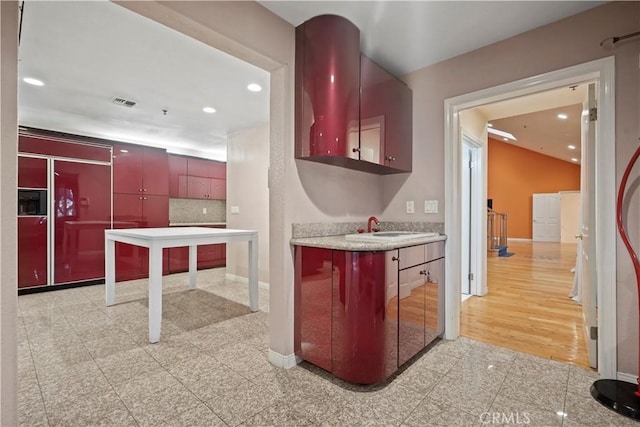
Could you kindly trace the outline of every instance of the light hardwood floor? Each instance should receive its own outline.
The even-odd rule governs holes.
[[[516,254],[511,257],[489,257],[487,261],[489,295],[482,297],[472,296],[461,304],[461,335],[479,341],[551,359],[588,367],[588,359],[582,327],[581,306],[568,297],[572,287],[573,275],[570,270],[576,264],[576,244],[509,242],[509,251]]]

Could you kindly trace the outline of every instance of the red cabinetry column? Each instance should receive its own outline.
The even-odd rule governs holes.
[[[17,221],[17,230],[18,240],[17,244],[18,264],[18,288],[23,288],[47,285],[47,264],[48,260],[47,243],[47,216],[35,217],[19,217]]]

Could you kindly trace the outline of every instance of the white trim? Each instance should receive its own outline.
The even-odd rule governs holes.
[[[631,374],[627,373],[617,372],[616,379],[634,384],[637,384],[638,376],[636,375]]]
[[[279,353],[269,348],[268,355],[268,361],[275,366],[279,368],[289,369],[294,367],[303,360],[297,356],[293,353],[286,356]]]
[[[225,276],[226,279],[243,284],[248,284],[248,278],[241,276],[235,275],[230,273],[226,273]],[[260,289],[270,290],[269,289],[269,283],[258,281],[258,285]]]
[[[459,111],[491,103],[596,79],[600,81],[598,97],[600,105],[599,111],[598,142],[595,155],[596,163],[596,251],[598,263],[597,270],[599,312],[598,321],[599,334],[598,351],[598,370],[602,378],[612,378],[616,377],[617,351],[616,314],[616,242],[615,207],[615,59],[611,56],[600,59],[451,98],[444,100],[445,127],[445,233],[448,237],[446,248],[446,268],[447,286],[445,292],[445,339],[455,339],[460,334],[460,299],[461,289],[460,264],[461,248],[460,235],[461,219],[459,206],[460,202],[460,153],[461,149]]]

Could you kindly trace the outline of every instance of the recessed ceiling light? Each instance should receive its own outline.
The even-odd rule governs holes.
[[[571,150],[575,150],[576,148],[576,146],[574,145],[568,145],[568,146],[567,148]]]
[[[557,115],[558,118],[564,120],[565,120],[569,117],[565,114],[561,113]]]
[[[44,82],[38,79],[27,77],[26,77],[22,79],[26,83],[36,86],[43,86],[44,84]]]
[[[263,88],[259,85],[255,83],[252,83],[247,86],[247,88],[248,90],[254,92],[260,92],[262,89]]]
[[[511,133],[499,130],[498,129],[488,128],[487,131],[491,134],[510,139],[515,141],[517,140]]]
[[[204,107],[203,110],[204,112],[209,113],[214,113],[216,112],[215,108],[211,107]]]
[[[578,162],[578,159],[576,158],[571,158],[571,161],[576,162]]]

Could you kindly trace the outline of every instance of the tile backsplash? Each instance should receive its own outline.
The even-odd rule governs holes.
[[[170,198],[169,203],[169,219],[170,223],[203,223],[226,222],[226,201],[222,200],[179,199]],[[207,213],[203,213],[205,209]]]

